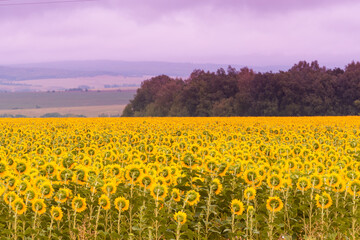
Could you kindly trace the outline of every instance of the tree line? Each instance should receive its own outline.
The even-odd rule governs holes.
[[[206,72],[202,70],[194,70],[188,79],[174,78],[164,75],[157,76],[143,82],[137,92],[134,98],[125,108],[122,116],[235,116],[307,116],[356,115],[360,112],[360,62],[352,62],[343,69],[339,68],[328,69],[324,67],[320,67],[317,61],[310,62],[300,61],[287,71],[258,73],[246,67],[238,70],[229,66],[226,71],[221,68],[214,72]]]

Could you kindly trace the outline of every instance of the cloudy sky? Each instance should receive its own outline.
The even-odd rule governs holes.
[[[26,63],[65,60],[102,60],[151,61],[234,64],[254,66],[291,65],[300,60],[319,60],[321,65],[344,67],[348,62],[360,60],[360,1],[356,0],[100,0],[96,1],[72,0],[0,0],[0,64]],[[48,2],[45,4],[36,4],[40,2]]]

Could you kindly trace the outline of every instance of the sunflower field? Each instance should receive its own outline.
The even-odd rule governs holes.
[[[32,119],[0,119],[0,239],[217,239],[360,239],[360,117],[326,117],[272,118],[156,118]]]

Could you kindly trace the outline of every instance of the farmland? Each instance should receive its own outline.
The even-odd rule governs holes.
[[[254,239],[359,239],[360,154],[359,149],[359,117],[346,117],[249,118],[137,118],[115,119],[0,119],[0,167],[1,189],[0,234],[12,239],[26,236],[37,239],[158,239]]]
[[[27,92],[5,93],[0,93],[0,115],[8,114],[13,115],[21,114],[30,117],[38,117],[47,113],[52,113],[57,112],[61,114],[65,114],[84,115],[88,117],[96,117],[101,114],[116,115],[121,115],[124,105],[128,103],[135,93],[135,90],[121,90],[119,91],[89,91],[50,92]]]

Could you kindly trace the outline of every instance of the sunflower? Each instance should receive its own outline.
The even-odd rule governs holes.
[[[111,171],[114,177],[120,177],[123,172],[121,166],[117,164],[113,164],[111,167]]]
[[[170,179],[172,175],[171,176],[171,171],[172,171],[170,167],[164,167],[159,173],[159,175],[163,177],[167,180]]]
[[[38,196],[38,191],[36,190],[33,187],[29,188],[24,192],[24,195],[23,193],[26,203],[29,201],[31,202],[37,198]]]
[[[257,174],[260,181],[261,181],[266,178],[266,176],[268,169],[267,170],[268,166],[261,166],[261,167],[257,169]]]
[[[281,173],[281,169],[280,168],[276,166],[272,166],[269,170],[270,171],[268,171],[270,175],[279,175]]]
[[[250,200],[251,200],[255,199],[256,195],[256,189],[252,187],[247,187],[244,191],[244,195],[245,199]]]
[[[79,194],[78,196],[74,197],[72,201],[72,209],[77,212],[81,212],[85,210],[86,208],[86,199],[81,197],[80,196]]]
[[[347,191],[350,195],[355,196],[356,196],[360,195],[360,180],[356,179],[352,181],[351,181],[348,186]]]
[[[269,176],[268,175],[267,182],[268,186],[273,189],[276,190],[280,190],[280,189],[283,185],[283,180],[278,174],[274,174]]]
[[[29,172],[30,167],[28,163],[24,160],[20,159],[22,160],[18,160],[14,165],[15,165],[14,171],[15,169],[15,171],[18,175],[27,174],[25,173]]]
[[[315,172],[315,174],[310,176],[310,179],[311,187],[317,189],[321,189],[321,188],[323,184],[322,178],[317,174]]]
[[[244,181],[248,184],[251,185],[257,185],[260,181],[261,183],[260,179],[260,175],[259,177],[258,174],[256,170],[252,169],[249,169],[245,171],[242,176],[243,176]]]
[[[117,188],[116,183],[112,181],[110,182],[109,182],[103,185],[102,190],[105,194],[109,195],[110,194],[114,194],[116,192]]]
[[[4,195],[3,194],[6,190],[6,188],[2,186],[0,186],[0,196]]]
[[[330,174],[326,179],[326,184],[331,187],[335,187],[339,184],[341,179],[339,175],[340,174],[334,173]]]
[[[128,200],[123,197],[119,197],[115,199],[114,204],[116,209],[120,211],[121,208],[121,211],[125,211],[128,210],[129,206],[129,200]]]
[[[11,206],[14,212],[16,212],[17,215],[22,215],[27,209],[27,207],[23,200],[24,199],[18,198],[17,198],[12,202]]]
[[[229,168],[230,164],[231,163],[226,162],[222,162],[219,167],[218,171],[218,175],[223,177],[224,176],[225,176]]]
[[[54,199],[56,202],[63,203],[65,202],[72,197],[72,193],[70,189],[64,188],[60,188],[56,194],[55,193]]]
[[[74,182],[78,184],[83,185],[85,184],[88,178],[88,174],[87,167],[81,166],[77,166],[72,179],[73,181]]]
[[[340,193],[345,191],[346,189],[346,182],[344,180],[340,180],[338,184],[331,189],[335,192],[339,192]]]
[[[131,181],[132,183],[137,181],[141,176],[142,172],[140,167],[139,165],[131,164],[133,165],[128,165],[126,170],[125,175],[126,180]]]
[[[61,221],[61,220],[63,216],[63,212],[61,208],[59,207],[55,207],[53,205],[50,212],[51,216],[55,219],[53,220],[60,221]]]
[[[158,183],[152,187],[151,192],[150,192],[154,199],[159,200],[164,200],[167,195],[168,189],[165,185],[162,185]]]
[[[26,190],[30,188],[31,186],[30,182],[26,180],[25,180],[21,182],[20,182],[18,186],[18,191],[19,189],[20,194],[24,194],[26,191]]]
[[[196,205],[200,200],[200,194],[194,190],[191,190],[187,192],[185,198],[187,203],[191,206]]]
[[[289,174],[285,174],[283,178],[283,188],[288,189],[292,188],[292,180]]]
[[[15,201],[15,200],[19,198],[19,197],[15,192],[11,191],[5,193],[3,198],[4,198],[5,203],[9,205],[10,204]]]
[[[247,207],[247,212],[251,214],[253,214],[255,210],[254,207],[250,205],[250,206]]]
[[[178,223],[182,225],[185,224],[187,216],[187,214],[186,213],[182,211],[179,211],[175,213],[173,217],[174,217],[174,220]]]
[[[321,195],[317,194],[316,194],[315,198],[316,202],[316,206],[319,208],[325,209],[329,208],[332,204],[333,202],[330,195],[328,193],[324,192]]]
[[[218,170],[219,162],[217,160],[213,159],[208,159],[205,161],[205,165],[206,169],[209,173],[213,173],[216,172],[217,168]]]
[[[7,165],[8,166],[6,162],[2,160],[0,162],[0,177],[6,176],[5,175],[7,172],[7,167],[8,169]]]
[[[231,202],[231,209],[232,213],[237,214],[235,215],[240,215],[242,214],[244,210],[244,206],[242,202],[238,199],[233,199]]]
[[[14,176],[12,176],[10,175],[6,180],[6,185],[8,190],[12,191],[16,189],[17,185],[19,182],[18,178]]]
[[[181,194],[179,189],[175,188],[173,188],[171,192],[171,196],[174,201],[179,202],[181,199]]]
[[[51,198],[53,194],[54,190],[51,183],[49,182],[46,182],[42,183],[39,189],[41,194],[44,198]]]
[[[34,199],[32,202],[32,209],[35,213],[40,215],[46,212],[46,204],[44,203],[44,199]]]
[[[223,187],[218,178],[216,178],[212,180],[211,184],[211,188],[213,188],[213,191],[214,189],[216,195],[220,194],[222,190]]]
[[[92,163],[92,159],[87,156],[84,156],[82,160],[81,158],[81,163],[83,166],[90,167]]]
[[[140,185],[144,188],[147,189],[151,189],[154,184],[155,184],[155,180],[153,178],[150,174],[144,174],[140,177],[139,181]]]
[[[300,177],[298,180],[297,184],[297,188],[302,191],[307,191],[311,186],[310,180],[306,177]]]
[[[74,173],[73,175],[73,171],[70,171],[72,170],[65,168],[60,169],[57,173],[57,179],[61,181],[65,184],[68,184],[70,180],[72,180]]]
[[[109,210],[110,208],[110,201],[109,197],[104,194],[102,194],[98,201],[100,206],[105,210]]]
[[[94,156],[96,153],[96,149],[94,148],[88,148],[87,150],[86,148],[86,153],[90,156]]]
[[[288,170],[290,171],[294,171],[296,167],[295,161],[290,159],[290,160],[287,161],[286,165]]]
[[[266,204],[266,208],[271,212],[276,212],[280,211],[283,207],[283,203],[281,199],[278,197],[269,197]]]

